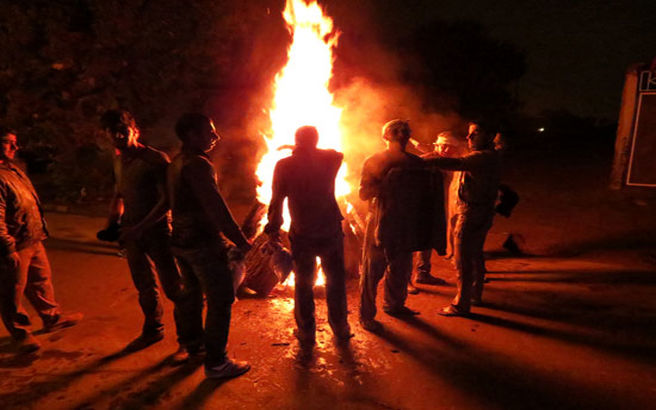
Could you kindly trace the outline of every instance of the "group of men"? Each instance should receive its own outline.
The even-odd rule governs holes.
[[[163,312],[157,277],[166,295],[174,304],[174,312],[179,348],[172,356],[172,362],[181,364],[193,356],[205,355],[205,373],[208,378],[229,378],[241,375],[251,369],[248,363],[227,358],[226,349],[234,292],[229,263],[250,250],[251,244],[238,226],[220,194],[213,165],[207,154],[220,139],[210,118],[200,114],[185,114],[177,122],[175,131],[182,143],[181,151],[171,162],[165,154],[139,142],[140,133],[133,116],[125,110],[109,110],[100,118],[101,129],[113,143],[117,153],[114,166],[115,192],[111,205],[108,228],[120,225],[118,242],[125,251],[129,267],[144,317],[142,333],[125,347],[125,352],[140,350],[163,339]],[[0,244],[2,255],[0,269],[3,285],[0,289],[0,314],[19,352],[28,353],[38,350],[41,346],[30,332],[30,320],[21,302],[24,294],[42,318],[45,332],[74,325],[82,318],[81,313],[63,315],[54,299],[50,268],[42,242],[47,236],[43,212],[37,195],[29,179],[13,162],[18,147],[15,132],[3,129],[0,134]],[[205,302],[208,307],[203,325],[202,313]],[[229,239],[235,246],[230,246],[225,239]]]
[[[369,202],[361,278],[360,323],[364,329],[375,332],[383,329],[381,323],[375,320],[377,284],[385,276],[383,311],[391,316],[411,316],[419,313],[405,306],[411,280],[414,251],[421,251],[416,282],[432,284],[444,284],[441,280],[430,275],[430,258],[432,249],[443,255],[447,247],[452,254],[458,273],[458,290],[453,302],[438,312],[445,316],[463,316],[469,313],[471,305],[481,303],[485,271],[483,247],[487,233],[492,224],[500,175],[500,155],[494,144],[495,129],[481,122],[470,123],[466,138],[468,149],[464,154],[458,139],[448,132],[438,134],[435,150],[419,157],[407,151],[412,132],[407,121],[393,119],[383,127],[382,136],[388,148],[371,156],[364,162],[359,192],[360,198]],[[416,191],[433,191],[434,196],[417,196]],[[429,183],[418,184],[412,182],[423,179]],[[421,240],[421,235],[429,240]]]
[[[208,154],[220,139],[210,118],[200,114],[184,114],[174,128],[183,148],[171,162],[165,154],[141,143],[139,130],[131,113],[123,110],[108,110],[101,118],[100,127],[115,146],[115,193],[106,227],[120,226],[118,238],[126,256],[144,318],[141,334],[126,346],[125,351],[138,351],[163,339],[162,305],[157,277],[166,297],[172,301],[179,347],[171,358],[177,364],[204,353],[207,378],[237,377],[250,369],[250,364],[228,358],[226,351],[234,292],[230,262],[242,257],[252,246],[235,221],[218,188],[215,170]],[[418,314],[405,306],[412,269],[413,252],[422,251],[423,269],[416,282],[436,283],[430,272],[430,248],[442,253],[449,242],[459,273],[457,296],[441,313],[448,316],[468,314],[471,305],[481,301],[484,277],[483,244],[493,216],[499,176],[499,156],[492,143],[494,132],[480,123],[471,124],[467,138],[470,153],[460,156],[441,148],[421,158],[406,151],[412,133],[407,121],[394,120],[384,125],[382,135],[388,149],[369,157],[364,164],[359,194],[369,205],[363,253],[359,318],[364,330],[378,331],[383,327],[376,319],[376,290],[381,279],[385,277],[384,312],[394,316]],[[272,195],[265,232],[272,247],[280,247],[284,200],[288,200],[291,222],[289,237],[295,273],[295,334],[304,348],[315,344],[315,324],[313,288],[318,258],[325,272],[328,320],[338,343],[346,343],[353,336],[347,318],[342,217],[335,196],[335,181],[344,154],[317,148],[319,137],[316,127],[306,126],[297,129],[292,154],[275,165]],[[0,251],[4,257],[0,263],[4,284],[0,289],[2,319],[20,351],[31,352],[40,346],[29,330],[29,319],[20,302],[24,293],[43,319],[45,330],[71,326],[81,319],[81,314],[62,315],[54,298],[49,265],[42,242],[47,236],[41,204],[27,176],[12,163],[18,147],[15,133],[2,129],[0,135]],[[414,204],[422,212],[407,212],[413,205],[402,193],[409,181],[417,181],[415,192],[431,191],[428,196],[414,195]],[[401,227],[417,225],[417,214],[432,221],[423,233]],[[442,140],[456,141],[453,136],[442,134]],[[202,315],[205,300],[207,309],[204,325]],[[444,191],[449,199],[444,206]]]

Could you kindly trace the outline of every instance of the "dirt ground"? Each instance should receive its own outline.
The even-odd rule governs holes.
[[[205,380],[200,362],[174,367],[168,357],[177,349],[170,304],[166,302],[166,337],[162,342],[130,355],[117,354],[139,332],[142,318],[125,261],[115,250],[96,241],[93,235],[103,225],[103,218],[56,213],[48,214],[52,237],[47,242],[58,300],[66,310],[84,312],[86,318],[77,327],[39,335],[41,325],[35,317],[35,333],[44,346],[38,355],[15,356],[4,328],[0,332],[0,407],[52,409],[63,408],[209,408],[232,409],[278,408],[415,409],[506,409],[510,408],[581,409],[652,409],[656,398],[656,247],[656,201],[650,193],[612,193],[606,189],[609,155],[582,151],[557,160],[538,151],[528,151],[509,159],[505,180],[521,193],[522,201],[511,219],[497,218],[487,243],[489,279],[482,307],[474,308],[472,318],[444,318],[435,313],[454,296],[455,274],[447,262],[434,255],[434,273],[448,280],[450,287],[421,286],[421,294],[409,297],[408,306],[422,312],[412,320],[400,320],[378,313],[386,331],[379,336],[362,331],[357,321],[357,282],[348,282],[350,319],[355,335],[349,347],[336,346],[327,324],[324,300],[318,288],[318,343],[311,356],[302,354],[293,335],[293,302],[290,291],[281,289],[268,299],[241,299],[234,305],[229,355],[253,364],[250,373],[227,382]],[[518,236],[526,256],[511,256],[500,246],[510,232]]]

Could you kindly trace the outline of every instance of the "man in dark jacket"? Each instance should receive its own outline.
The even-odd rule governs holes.
[[[173,357],[174,362],[186,361],[189,355],[198,353],[202,348],[202,339],[189,328],[187,317],[192,313],[188,295],[183,290],[183,281],[171,251],[170,238],[171,233],[167,217],[169,208],[165,190],[166,182],[166,169],[170,160],[166,154],[139,142],[140,132],[132,115],[125,110],[109,110],[101,117],[101,127],[113,143],[117,153],[114,164],[115,182],[115,194],[110,207],[108,226],[121,222],[120,242],[126,250],[127,261],[134,284],[138,292],[140,305],[145,318],[141,334],[126,347],[126,351],[140,350],[163,339],[163,309],[156,274],[167,298],[174,302],[174,317],[180,347]]]
[[[432,178],[432,173],[427,169],[422,159],[405,151],[411,135],[410,127],[407,121],[393,120],[383,126],[382,136],[388,148],[371,156],[364,163],[361,177],[359,193],[361,199],[369,202],[369,206],[363,251],[363,265],[360,285],[361,289],[360,322],[364,329],[375,332],[382,329],[382,325],[374,319],[376,314],[376,297],[378,284],[385,274],[384,312],[392,316],[415,315],[420,313],[406,307],[407,288],[412,270],[412,251],[426,249],[430,246],[437,249],[443,247],[443,243],[439,245],[433,244],[429,241],[419,242],[420,237],[432,234],[430,225],[425,220],[441,220],[434,217],[430,208],[425,213],[422,206],[431,204],[431,198],[417,198],[416,193],[431,196],[442,189],[420,181],[425,178]],[[416,222],[424,226],[418,226]]]
[[[291,156],[280,160],[276,165],[273,178],[272,197],[268,212],[268,223],[264,230],[274,242],[279,241],[279,232],[283,221],[282,212],[284,199],[288,197],[291,220],[291,224],[289,233],[295,270],[295,303],[294,310],[297,327],[296,335],[303,346],[315,344],[315,307],[313,295],[313,288],[316,270],[316,258],[319,257],[326,277],[326,297],[329,323],[338,341],[346,341],[352,336],[347,319],[343,234],[341,226],[342,217],[335,198],[335,179],[343,159],[343,154],[332,150],[317,149],[319,135],[315,127],[305,126],[296,130],[294,151]]]
[[[231,307],[234,300],[233,279],[228,263],[228,245],[223,235],[237,246],[243,254],[252,247],[232,216],[219,190],[213,165],[207,153],[211,151],[219,139],[212,120],[202,114],[184,114],[176,123],[176,133],[183,145],[180,154],[174,158],[168,169],[167,184],[173,224],[172,239],[173,249],[188,286],[187,291],[194,295],[196,309],[193,317],[188,320],[196,333],[203,334],[202,308],[204,292],[207,302],[207,309],[205,323],[205,345],[207,353],[205,364],[205,373],[207,378],[228,378],[240,376],[250,369],[249,363],[228,359],[226,351],[231,315]]]
[[[40,348],[40,344],[30,331],[30,319],[21,303],[24,293],[41,318],[46,332],[56,329],[75,325],[83,316],[79,313],[63,315],[55,299],[49,262],[42,242],[48,237],[43,213],[38,196],[26,174],[13,163],[18,147],[16,135],[12,131],[2,128],[0,132],[0,278],[2,282],[0,289],[0,313],[5,324],[19,351],[23,353],[36,351]]]

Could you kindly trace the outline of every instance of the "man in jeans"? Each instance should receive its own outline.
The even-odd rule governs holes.
[[[205,364],[205,373],[208,378],[228,378],[240,376],[250,369],[249,363],[228,359],[226,351],[231,315],[231,307],[234,300],[233,281],[228,262],[228,246],[223,235],[236,245],[241,253],[247,252],[251,246],[232,216],[218,188],[214,167],[207,153],[211,151],[219,139],[212,120],[202,114],[184,114],[176,123],[176,134],[183,143],[180,155],[176,156],[169,167],[167,180],[169,199],[172,211],[173,230],[172,235],[173,249],[184,275],[188,278],[189,291],[194,297],[195,313],[189,320],[194,332],[202,335],[203,329],[202,322],[203,292],[207,301],[207,308],[205,324],[205,345],[207,352]]]
[[[121,228],[120,242],[125,249],[132,278],[139,295],[139,302],[145,318],[141,334],[126,347],[126,351],[140,350],[163,339],[163,311],[159,290],[155,276],[156,271],[166,297],[175,303],[174,316],[180,347],[173,357],[174,362],[186,361],[190,355],[202,351],[202,338],[191,329],[187,317],[191,315],[190,297],[183,289],[183,282],[170,247],[170,229],[166,215],[169,209],[165,190],[166,180],[166,171],[169,161],[167,155],[139,142],[140,133],[132,114],[123,110],[109,110],[101,117],[101,127],[112,141],[117,151],[114,167],[115,177],[115,195],[112,201],[108,225],[117,224],[120,220]]]
[[[439,313],[444,316],[464,316],[469,314],[471,305],[481,304],[484,284],[484,260],[483,247],[488,232],[492,225],[500,178],[500,154],[494,145],[495,129],[484,122],[474,122],[469,125],[467,141],[470,152],[465,156],[457,158],[440,157],[426,160],[430,164],[443,170],[460,171],[457,196],[456,221],[453,230],[454,241],[453,245],[456,265],[458,270],[458,291],[450,305],[443,308]]]
[[[343,159],[343,154],[334,150],[316,149],[319,137],[316,127],[311,126],[302,126],[295,132],[295,145],[292,155],[279,161],[274,169],[272,197],[268,212],[268,223],[264,230],[273,242],[280,242],[279,233],[283,220],[283,201],[288,198],[291,217],[290,238],[295,269],[295,296],[294,313],[297,325],[296,335],[302,346],[312,346],[315,342],[315,310],[313,287],[316,275],[316,258],[319,257],[326,276],[326,296],[329,323],[338,342],[345,342],[352,336],[347,319],[343,234],[341,224],[342,217],[335,198],[335,179]]]
[[[40,344],[30,331],[30,320],[21,302],[24,293],[41,318],[46,332],[75,325],[83,316],[79,313],[66,315],[62,314],[54,296],[50,265],[42,242],[48,235],[39,198],[26,174],[13,163],[18,147],[16,135],[8,129],[0,128],[0,281],[0,314],[19,352],[24,353],[34,352],[40,348]]]

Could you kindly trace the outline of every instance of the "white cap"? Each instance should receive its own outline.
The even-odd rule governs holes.
[[[461,141],[457,138],[449,131],[445,131],[438,134],[437,139],[435,143],[435,145],[451,145],[457,147],[461,145],[462,141]]]

